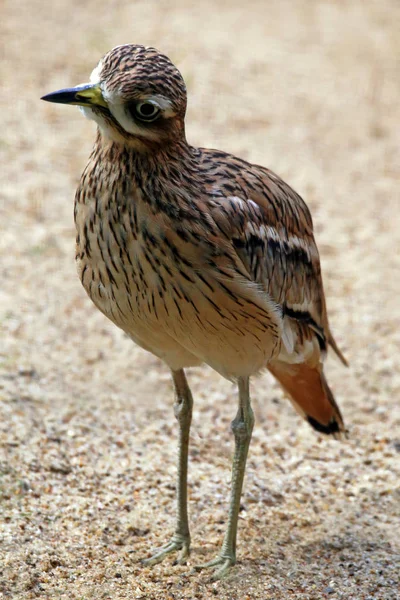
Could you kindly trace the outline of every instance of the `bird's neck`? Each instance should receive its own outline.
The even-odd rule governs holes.
[[[115,194],[118,193],[119,202],[145,203],[155,212],[169,212],[189,199],[192,194],[193,187],[197,187],[198,169],[198,150],[188,145],[185,139],[158,147],[154,147],[151,151],[143,152],[131,146],[124,145],[104,139],[100,134],[96,140],[87,168],[83,176],[83,187],[90,190],[90,194],[82,198],[77,198],[78,202],[86,202],[93,198],[102,203],[104,207],[111,206],[115,200]]]
[[[153,142],[144,144],[141,142],[136,145],[119,143],[104,137],[99,131],[91,154],[101,158],[103,164],[107,163],[117,165],[123,165],[132,167],[134,171],[129,174],[134,177],[136,172],[140,171],[142,176],[148,175],[167,176],[169,170],[180,169],[191,169],[196,160],[196,150],[188,144],[184,136],[168,143],[158,144]]]

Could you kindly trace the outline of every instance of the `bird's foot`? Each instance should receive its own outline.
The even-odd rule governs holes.
[[[216,567],[211,577],[211,581],[216,581],[221,579],[225,577],[233,566],[236,564],[236,558],[234,554],[226,553],[221,553],[214,559],[206,563],[199,565],[194,566],[195,571],[200,571],[209,568]]]
[[[171,541],[154,552],[152,556],[142,561],[145,566],[152,566],[161,562],[171,553],[176,552],[180,552],[173,564],[176,565],[185,565],[190,554],[190,537],[179,534],[174,534]]]

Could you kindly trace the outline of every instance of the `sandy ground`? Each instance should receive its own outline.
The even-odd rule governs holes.
[[[101,599],[318,599],[394,600],[400,597],[399,505],[400,429],[399,184],[399,97],[400,5],[398,0],[274,1],[132,2],[11,0],[2,4],[1,158],[0,423],[1,481],[0,598]],[[352,366],[347,371],[331,356],[327,365],[329,379],[343,410],[351,435],[343,444],[320,438],[301,421],[267,374],[253,380],[252,389],[257,420],[249,458],[239,529],[239,563],[226,580],[210,584],[205,573],[191,574],[191,565],[213,557],[219,547],[225,526],[232,446],[229,424],[236,411],[235,388],[205,366],[188,373],[195,399],[190,460],[190,508],[194,549],[188,567],[172,567],[172,559],[152,569],[141,567],[140,559],[166,540],[173,527],[176,427],[172,412],[172,388],[167,367],[135,346],[93,307],[76,277],[74,262],[73,194],[94,138],[94,127],[73,108],[42,104],[38,98],[49,91],[85,81],[103,52],[124,41],[156,45],[180,66],[189,88],[188,139],[195,144],[225,149],[274,169],[305,197],[313,211],[333,329]]]

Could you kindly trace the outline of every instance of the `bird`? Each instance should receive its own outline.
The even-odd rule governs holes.
[[[80,281],[96,307],[139,346],[164,361],[171,371],[175,395],[174,412],[179,428],[175,531],[170,539],[143,562],[147,565],[157,564],[174,552],[178,564],[188,563],[191,542],[187,504],[188,455],[193,399],[184,369],[205,364],[238,386],[238,411],[231,424],[235,444],[227,525],[221,548],[215,558],[194,568],[209,568],[213,581],[226,576],[236,562],[237,525],[247,457],[254,424],[249,388],[250,377],[266,369],[275,377],[297,410],[316,431],[338,439],[347,436],[343,418],[325,376],[322,364],[330,346],[346,366],[347,362],[334,339],[329,326],[319,258],[310,211],[301,197],[274,172],[222,151],[191,146],[185,136],[187,93],[183,76],[167,56],[150,46],[127,44],[117,46],[102,57],[86,83],[47,94],[41,99],[55,103],[77,105],[86,117],[98,124],[95,142],[75,195],[76,263]]]

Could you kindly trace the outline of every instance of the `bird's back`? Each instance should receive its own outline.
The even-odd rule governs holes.
[[[244,270],[250,285],[256,285],[269,300],[275,304],[278,315],[279,349],[270,358],[266,366],[278,380],[289,395],[298,411],[320,432],[336,434],[344,430],[342,417],[323,373],[322,361],[330,345],[343,363],[347,364],[332,335],[329,326],[322,280],[319,255],[313,233],[313,224],[309,209],[300,196],[278,176],[268,169],[247,162],[222,152],[203,149],[201,153],[201,162],[210,179],[205,184],[211,202],[210,211],[220,231],[229,242],[230,252],[234,262]]]

